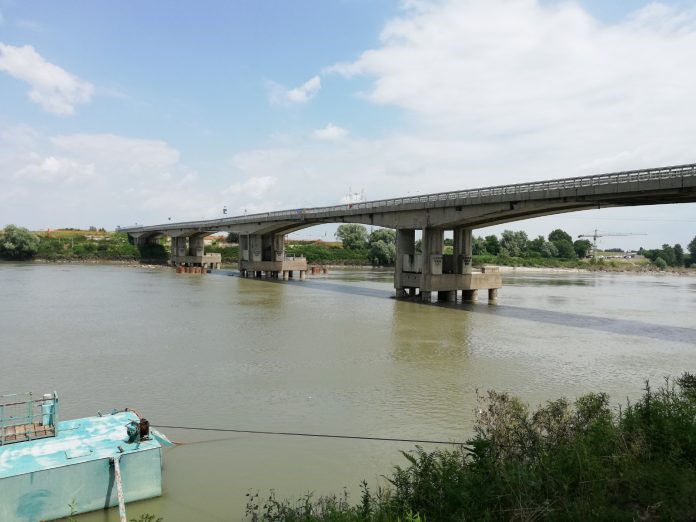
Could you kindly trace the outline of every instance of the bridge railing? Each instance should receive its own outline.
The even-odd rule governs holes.
[[[406,204],[428,203],[451,200],[469,200],[483,197],[503,195],[512,195],[533,192],[544,192],[554,190],[580,188],[613,184],[619,184],[696,176],[696,163],[671,167],[630,171],[616,173],[551,180],[539,182],[488,187],[459,191],[454,191],[417,196],[388,199],[326,207],[318,207],[301,210],[303,215],[339,211],[362,210],[377,208],[399,206]],[[274,217],[288,216],[288,211],[269,213]]]
[[[598,186],[691,177],[696,176],[696,163],[675,166],[569,178],[487,187],[467,190],[443,192],[424,195],[395,198],[323,207],[302,208],[253,214],[223,219],[178,223],[148,227],[136,227],[140,230],[182,228],[213,229],[217,226],[258,221],[301,220],[307,217],[335,212],[341,213],[356,212],[365,210],[391,208],[414,204],[433,203],[445,201],[464,201],[471,204],[477,199],[493,196],[522,194]]]

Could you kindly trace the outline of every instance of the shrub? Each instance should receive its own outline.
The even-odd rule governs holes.
[[[12,260],[26,260],[35,257],[39,249],[39,238],[28,230],[14,225],[7,225],[0,237],[0,257]]]
[[[463,520],[692,520],[696,518],[696,376],[686,373],[674,382],[668,380],[655,392],[647,383],[643,396],[636,402],[616,411],[610,409],[608,396],[602,393],[588,394],[572,403],[564,398],[549,402],[533,411],[518,399],[505,393],[490,392],[480,399],[473,438],[457,449],[428,452],[418,447],[413,452],[403,452],[408,464],[396,468],[386,478],[390,487],[371,493],[363,481],[361,503],[351,506],[346,495],[321,497],[314,501],[310,494],[294,503],[276,500],[274,493],[264,502],[258,502],[258,494],[250,496],[246,514],[254,521],[386,521],[420,520],[453,522]]]

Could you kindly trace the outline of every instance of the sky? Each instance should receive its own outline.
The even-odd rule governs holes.
[[[126,2],[0,0],[0,227],[12,223],[32,229],[129,226],[221,217],[272,210],[340,204],[350,192],[364,192],[366,200],[696,162],[696,0],[650,2],[639,0],[302,0],[170,1]],[[603,239],[601,247],[654,248],[666,243],[687,245],[696,235],[696,204],[593,210],[522,221],[474,231],[478,235],[525,229],[531,238],[561,227],[574,236],[593,232],[637,234]],[[297,232],[294,237],[332,239],[334,228],[323,226]]]

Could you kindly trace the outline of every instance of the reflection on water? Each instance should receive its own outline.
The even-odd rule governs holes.
[[[655,381],[696,367],[696,325],[693,318],[696,289],[693,278],[627,274],[507,274],[498,305],[489,305],[484,297],[478,304],[423,304],[395,299],[389,271],[334,270],[326,276],[285,283],[229,277],[223,272],[206,276],[177,274],[169,270],[107,266],[29,265],[0,264],[0,328],[3,348],[13,355],[4,361],[0,391],[61,392],[63,418],[73,418],[116,407],[137,407],[155,424],[217,426],[230,428],[462,441],[470,432],[477,391],[493,388],[518,394],[532,403],[599,390],[609,391],[616,403],[639,394],[645,378]],[[129,505],[129,518],[150,510],[170,522],[197,520],[236,520],[242,517],[246,491],[276,489],[281,497],[348,489],[355,496],[361,479],[376,483],[392,464],[403,464],[399,443],[306,439],[242,434],[231,437],[168,429],[173,440],[188,443],[165,452],[165,492],[162,498]],[[117,513],[113,510],[79,517],[81,521],[118,521]]]

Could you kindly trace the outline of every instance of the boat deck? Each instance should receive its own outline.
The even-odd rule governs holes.
[[[59,422],[57,426],[57,435],[28,440],[24,442],[8,444],[0,447],[0,480],[7,477],[125,454],[160,448],[161,434],[151,429],[152,438],[133,444],[127,444],[126,425],[130,422],[139,420],[136,414],[130,411],[96,417],[91,417]]]
[[[3,427],[4,437],[4,443],[20,442],[49,437],[53,437],[55,434],[55,427],[51,425],[45,425],[38,423],[33,423],[29,424],[22,424]]]

